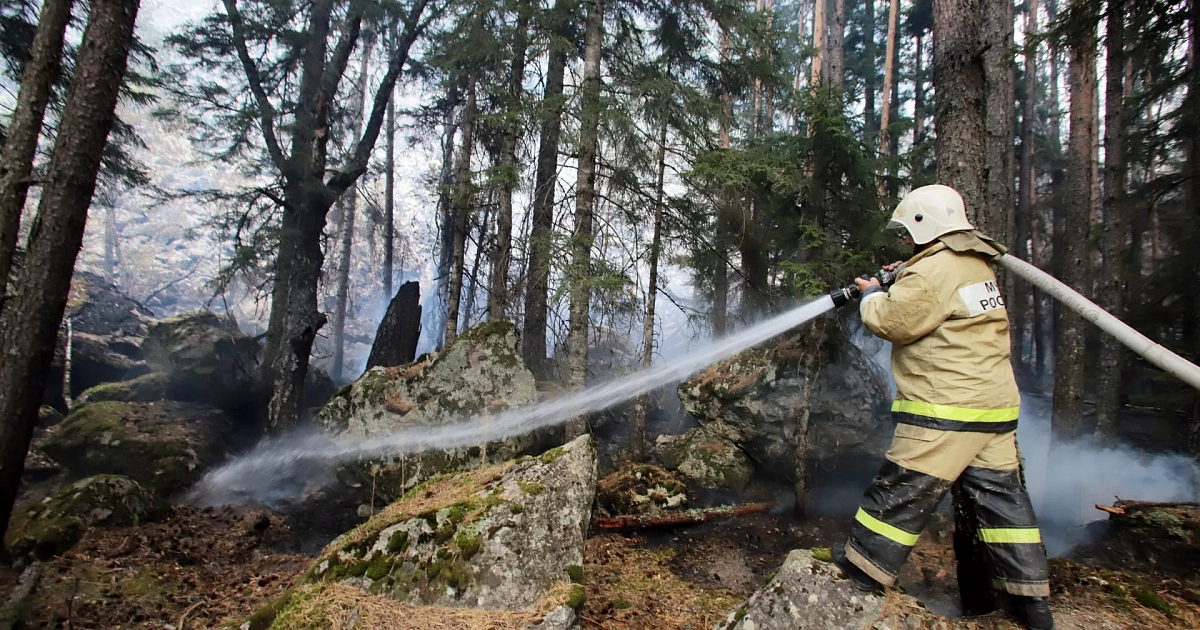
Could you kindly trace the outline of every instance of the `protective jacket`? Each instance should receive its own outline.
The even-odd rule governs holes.
[[[974,252],[958,252],[939,241],[910,259],[889,291],[871,291],[861,301],[861,319],[873,334],[892,343],[892,369],[898,394],[892,408],[898,422],[942,430],[999,433],[1014,431],[1019,413],[1020,398],[1010,360],[1009,324],[1003,299],[988,261]]]
[[[939,236],[939,241],[912,258],[887,293],[878,288],[865,294],[860,305],[863,322],[875,335],[892,342],[892,368],[898,394],[892,410],[897,427],[887,459],[861,500],[846,548],[847,559],[882,585],[891,585],[943,497],[956,482],[972,498],[995,587],[1015,595],[1045,597],[1049,595],[1046,554],[1029,497],[1021,480],[1015,439],[1020,399],[1011,365],[1008,315],[988,260],[1004,250],[974,231]]]

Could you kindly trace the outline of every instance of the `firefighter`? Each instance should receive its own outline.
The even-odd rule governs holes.
[[[884,465],[864,494],[847,543],[834,549],[835,562],[859,590],[876,591],[893,584],[902,566],[946,492],[958,481],[977,502],[981,539],[988,551],[995,589],[1008,593],[1014,616],[1030,630],[1052,630],[1053,620],[1049,607],[1048,563],[1031,503],[1021,479],[1015,438],[1021,401],[1010,361],[1009,325],[1004,300],[988,261],[1004,253],[1003,247],[976,231],[966,217],[962,196],[949,186],[933,185],[912,190],[897,206],[888,227],[906,230],[906,240],[916,251],[886,292],[875,278],[857,281],[862,294],[860,309],[863,322],[873,334],[892,343],[892,369],[897,391],[891,412],[898,425]]]

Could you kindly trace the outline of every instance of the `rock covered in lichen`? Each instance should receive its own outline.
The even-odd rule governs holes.
[[[82,406],[51,432],[41,448],[47,455],[64,465],[73,478],[102,474],[128,475],[159,496],[168,496],[183,490],[196,481],[208,466],[222,459],[234,444],[235,428],[233,421],[224,413],[211,407],[177,402],[143,403],[100,402]]]
[[[887,389],[863,353],[842,334],[835,319],[824,317],[700,372],[677,388],[683,407],[709,429],[732,440],[767,472],[793,473],[796,463],[796,428],[807,411],[809,423],[807,458],[817,461],[837,456],[852,448],[880,456],[887,446],[889,426]]]
[[[656,448],[666,467],[705,487],[743,489],[748,485],[753,474],[753,467],[751,461],[734,442],[721,435],[715,429],[702,427],[690,430],[680,435],[660,435],[656,441]]]
[[[165,376],[169,386],[169,399],[190,402],[203,402],[226,409],[236,409],[257,397],[260,347],[257,341],[241,332],[235,322],[207,310],[179,315],[151,323],[142,347],[148,366]]]
[[[159,517],[164,513],[164,505],[150,492],[130,478],[113,475],[98,475],[74,482],[53,495],[16,514],[7,541],[14,555],[20,557],[31,555],[42,560],[66,552],[79,540],[85,529],[91,526],[120,526],[137,525]]]
[[[814,559],[812,553],[806,550],[793,550],[772,580],[717,626],[717,630],[793,630],[800,627],[809,630],[823,630],[870,629],[884,616],[884,597],[859,592],[845,579],[834,565]]]
[[[317,422],[330,431],[354,437],[380,436],[405,427],[442,425],[535,402],[537,397],[534,377],[525,367],[517,350],[514,326],[506,322],[493,322],[479,325],[465,332],[451,345],[439,353],[422,356],[414,364],[388,368],[373,368],[356,381],[340,390],[317,416]],[[481,467],[485,445],[489,462],[504,461],[538,449],[538,439],[531,434],[497,441],[487,441],[486,435],[481,435],[480,444],[468,447],[430,451],[401,459],[367,463],[344,470],[357,483],[374,485],[379,495],[391,500],[422,481],[438,474]]]
[[[655,466],[636,463],[606,476],[598,483],[596,504],[599,514],[606,517],[639,514],[654,514],[685,509],[687,505],[687,487],[675,475]]]
[[[425,483],[360,526],[333,541],[300,580],[300,585],[330,583],[350,586],[405,603],[439,607],[499,610],[531,610],[553,589],[569,583],[580,574],[596,479],[597,456],[590,437],[584,436],[538,457],[528,457],[480,470],[441,477]],[[287,603],[271,614],[286,614]],[[558,624],[546,628],[570,627]]]

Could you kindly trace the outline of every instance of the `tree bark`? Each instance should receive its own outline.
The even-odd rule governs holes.
[[[546,359],[547,347],[548,284],[552,254],[555,195],[558,172],[558,151],[564,107],[563,93],[568,51],[571,47],[567,33],[570,11],[570,0],[557,0],[551,15],[551,28],[545,90],[542,102],[540,141],[535,179],[528,266],[522,332],[522,355],[528,368],[539,378],[545,378],[549,373]]]
[[[810,86],[814,88],[819,85],[824,84],[824,61],[826,54],[826,35],[825,14],[827,6],[829,0],[814,0],[813,45],[815,53],[812,59]]]
[[[104,265],[105,281],[119,287],[122,283],[118,282],[117,273],[119,250],[119,237],[117,232],[115,216],[115,203],[104,204],[104,226],[105,230],[104,243]]]
[[[925,91],[924,86],[925,80],[923,62],[923,50],[924,36],[916,36],[915,41],[914,66],[914,118],[913,141],[914,147],[918,146],[924,141],[925,121]]]
[[[446,114],[446,119],[443,125],[443,146],[442,165],[440,177],[438,213],[440,217],[438,239],[439,254],[438,258],[437,313],[442,319],[433,321],[438,331],[436,346],[440,348],[445,346],[446,312],[449,293],[449,285],[452,266],[452,256],[454,237],[454,217],[453,190],[455,170],[454,165],[454,144],[458,131],[453,107]],[[457,90],[452,90],[450,102],[454,103],[457,99]]]
[[[885,97],[882,107],[879,144],[879,155],[881,156],[887,153],[888,145],[890,118],[890,95],[892,87],[895,58],[896,33],[897,29],[899,8],[899,0],[890,0],[889,7],[889,15],[886,50],[883,90]],[[881,177],[877,189],[881,198],[884,193],[884,183]]]
[[[368,370],[376,366],[389,367],[409,364],[414,361],[420,334],[421,310],[419,283],[410,281],[403,284],[390,303],[386,313],[378,328],[366,366]]]
[[[343,377],[344,351],[345,347],[344,338],[348,299],[348,294],[357,208],[357,182],[349,187],[342,197],[344,212],[343,231],[341,235],[341,248],[339,254],[335,309],[332,334],[333,352],[331,376],[336,380]],[[368,75],[372,46],[369,40],[364,47],[359,84],[357,88],[357,106],[351,126],[355,138],[361,136],[366,104]]]
[[[1064,264],[1060,280],[1085,295],[1091,292],[1091,250],[1088,237],[1089,221],[1091,212],[1093,143],[1096,131],[1095,110],[1096,88],[1096,34],[1080,28],[1070,39],[1070,133],[1068,150],[1066,215],[1063,233],[1061,259]],[[1069,309],[1059,309],[1056,347],[1054,396],[1052,418],[1052,431],[1054,439],[1063,442],[1081,438],[1084,430],[1083,417],[1085,324],[1082,317]],[[1088,24],[1094,24],[1098,19],[1095,7],[1085,3],[1079,7],[1096,20],[1084,20]]]
[[[655,210],[652,240],[649,255],[649,273],[645,314],[643,325],[643,344],[642,367],[647,370],[653,363],[656,296],[658,288],[658,270],[661,251],[664,207],[664,189],[665,181],[667,126],[664,121],[660,129],[657,163]],[[649,394],[642,394],[636,404],[634,418],[633,453],[634,462],[644,461],[646,448],[646,420],[651,400]]]
[[[844,81],[845,67],[845,53],[844,46],[846,11],[845,0],[834,0],[834,10],[827,22],[827,27],[825,59],[826,86],[840,91]]]
[[[1124,317],[1126,243],[1129,236],[1128,218],[1124,199],[1127,186],[1127,173],[1125,141],[1129,118],[1125,101],[1125,0],[1110,0],[1107,16],[1104,147],[1105,151],[1103,216],[1101,246],[1104,263],[1100,268],[1099,305],[1117,317]],[[1097,386],[1097,435],[1103,440],[1115,442],[1117,435],[1117,418],[1122,390],[1122,345],[1109,335],[1101,334],[1100,368]]]
[[[568,280],[570,284],[570,313],[568,337],[568,362],[569,386],[574,389],[585,389],[587,373],[590,293],[590,275],[596,171],[599,143],[600,87],[601,55],[602,49],[604,0],[589,0],[586,27],[583,81],[581,88],[580,132],[575,223],[571,246],[572,253],[571,268]],[[587,432],[586,418],[578,417],[567,423],[566,436],[569,440]]]
[[[867,61],[864,77],[864,132],[869,133],[882,127],[875,127],[876,101],[876,46],[875,37],[876,27],[875,0],[866,0],[864,7],[863,33],[864,39],[864,55]],[[890,93],[886,75],[881,110],[887,110],[887,98]],[[885,66],[890,63],[890,59],[885,61]],[[893,4],[899,0],[892,0]]]
[[[465,265],[465,249],[469,224],[468,218],[472,210],[474,193],[471,164],[477,114],[477,77],[473,75],[469,80],[462,124],[462,142],[459,154],[455,187],[452,202],[453,224],[453,240],[451,252],[451,268],[448,288],[447,311],[444,338],[446,347],[453,344],[456,339],[458,330],[460,305]]]
[[[384,219],[384,241],[383,284],[384,296],[389,299],[393,296],[395,224],[394,226],[395,188],[395,101],[394,94],[389,94],[387,113],[386,130],[385,198]],[[389,35],[388,39],[389,51],[395,44],[396,32],[394,24],[389,28]]]
[[[1037,69],[1036,65],[1037,45],[1032,36],[1037,32],[1038,0],[1029,0],[1026,7],[1024,53],[1024,75],[1025,97],[1022,105],[1021,128],[1021,144],[1018,207],[1016,222],[1016,239],[1012,246],[1013,252],[1019,258],[1033,263],[1032,250],[1030,245],[1033,219],[1033,200],[1036,186],[1033,163],[1034,153],[1034,126],[1037,98]],[[1023,283],[1008,301],[1013,305],[1010,311],[1013,332],[1012,341],[1013,358],[1018,366],[1028,366],[1024,362],[1024,341],[1031,315],[1031,307],[1036,294],[1036,290]]]
[[[76,257],[82,245],[87,216],[126,67],[139,5],[138,0],[91,0],[89,18],[78,54],[76,71],[62,114],[37,213],[32,222],[28,249],[16,283],[16,294],[4,304],[0,317],[0,383],[0,530],[7,530],[23,470],[66,302]],[[18,169],[14,162],[5,165]]]
[[[714,338],[722,338],[728,331],[728,271],[727,258],[729,250],[729,218],[733,213],[733,204],[731,192],[723,189],[717,203],[713,240],[715,255],[712,280],[713,288],[713,303],[711,321]],[[728,151],[731,147],[730,125],[734,115],[731,95],[727,89],[722,92],[722,104],[723,114],[720,124],[719,139],[721,149]],[[721,63],[728,63],[730,59],[730,37],[728,31],[723,28],[721,42]]]
[[[954,188],[963,196],[968,216],[975,225],[986,231],[987,218],[981,219],[990,207],[985,197],[984,167],[985,143],[984,101],[985,95],[984,65],[979,40],[982,7],[979,0],[933,0],[934,27],[933,80],[937,96],[935,117],[938,182]]]
[[[526,64],[526,51],[528,43],[528,9],[520,4],[518,19],[515,29],[512,60],[509,74],[507,124],[503,141],[500,170],[502,181],[500,187],[497,220],[496,245],[493,254],[488,307],[488,320],[493,321],[505,320],[509,302],[508,280],[512,248],[512,206],[513,194],[519,178],[519,167],[516,156],[518,138],[520,133],[519,117]]]
[[[70,19],[73,0],[46,0],[42,5],[37,29],[25,65],[15,111],[6,133],[6,140],[0,162],[0,308],[6,299],[9,278],[17,245],[19,227],[31,179],[33,163],[47,106],[53,87],[61,72],[62,54],[65,30]]]
[[[1014,19],[1013,0],[984,0],[979,44],[983,47],[985,136],[984,175],[984,198],[988,206],[983,215],[986,219],[978,228],[1002,243],[1009,243],[1014,235],[1015,209],[1014,183],[1016,178],[1013,147],[1015,138],[1015,100]],[[996,269],[997,279],[1004,296],[1011,296],[1014,289],[1012,276],[1001,269]]]
[[[1188,195],[1194,218],[1200,215],[1200,140],[1197,128],[1200,123],[1200,0],[1191,0],[1189,6],[1190,71],[1188,82],[1187,107],[1192,130],[1189,136],[1187,162],[1187,169],[1189,173],[1189,184]],[[1200,455],[1200,392],[1194,398],[1193,421],[1190,449],[1193,455]],[[1200,300],[1195,292],[1200,288],[1200,274],[1193,272],[1193,303],[1196,310],[1193,315],[1200,322]],[[1193,248],[1193,256],[1200,261],[1200,248]],[[1196,349],[1200,353],[1200,335],[1194,341]]]

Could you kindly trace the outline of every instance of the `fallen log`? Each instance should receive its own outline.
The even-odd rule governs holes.
[[[762,513],[774,507],[774,503],[758,503],[735,506],[723,506],[666,513],[595,518],[597,528],[610,530],[684,526],[704,523],[711,521],[751,514]]]

